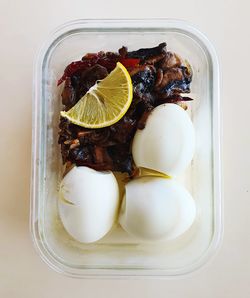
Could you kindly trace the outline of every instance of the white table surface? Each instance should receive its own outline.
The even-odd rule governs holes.
[[[250,49],[250,21],[249,17],[250,7],[248,0],[229,1],[215,0],[200,1],[196,0],[182,1],[124,1],[70,1],[0,0],[0,85],[1,107],[0,120],[0,239],[0,298],[21,297],[28,298],[73,297],[145,298],[149,297],[194,298],[250,298],[250,199],[249,195],[250,185],[250,101],[248,89],[250,85],[249,59]],[[222,69],[222,95],[221,99],[224,131],[222,140],[223,148],[224,199],[225,227],[224,238],[221,248],[215,257],[204,267],[193,275],[175,280],[75,280],[59,275],[48,268],[40,259],[34,250],[29,233],[29,192],[31,141],[31,112],[32,68],[35,54],[41,44],[53,28],[68,20],[79,18],[104,18],[167,17],[185,19],[193,23],[209,37],[217,49]]]

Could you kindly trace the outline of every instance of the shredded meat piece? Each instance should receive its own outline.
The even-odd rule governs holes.
[[[164,70],[166,70],[170,68],[176,67],[180,67],[182,65],[182,61],[180,57],[176,54],[171,52],[167,52],[165,56],[160,65],[160,68]]]
[[[150,66],[146,65],[138,65],[138,66],[130,70],[129,69],[129,73],[131,77],[137,74],[138,73],[145,71],[150,70]]]
[[[162,82],[163,78],[163,71],[160,67],[157,71],[156,75],[155,88],[156,89],[158,89]]]
[[[179,81],[183,80],[183,74],[181,69],[179,68],[171,68],[163,72],[163,76],[161,82],[156,86],[155,87],[156,90],[160,90],[164,87],[166,86],[171,82],[175,81]]]
[[[164,52],[156,56],[151,57],[147,59],[146,59],[144,63],[147,64],[155,64],[160,61],[164,58],[166,57],[166,53]]]
[[[94,149],[95,159],[95,163],[98,164],[103,164],[112,165],[113,162],[112,161],[110,156],[108,155],[107,150],[105,147],[99,146],[95,146]]]
[[[147,59],[160,55],[166,53],[166,43],[164,42],[153,48],[143,48],[136,51],[132,51],[127,53],[127,57],[134,58],[138,58],[144,61]]]
[[[120,51],[118,51],[121,57],[124,58],[127,56],[128,51],[127,47],[123,46],[123,47],[118,50]]]
[[[145,128],[146,122],[151,112],[151,110],[146,110],[148,111],[145,111],[138,122],[138,126],[137,124],[138,129],[142,130],[143,129]]]
[[[72,85],[71,78],[67,78],[65,82],[64,88],[62,94],[61,93],[62,101],[63,105],[64,105],[69,109],[73,106],[75,105],[76,101],[76,94],[75,89]]]

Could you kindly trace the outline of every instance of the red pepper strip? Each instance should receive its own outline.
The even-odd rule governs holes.
[[[140,62],[140,59],[132,58],[120,58],[119,61],[120,62],[127,68],[133,67],[132,68],[137,66]]]
[[[93,65],[94,63],[92,62],[95,62],[90,60],[86,60],[84,61],[77,61],[73,62],[66,67],[64,73],[62,77],[58,80],[57,85],[58,86],[64,81],[65,81],[67,77],[71,77],[73,74],[79,70],[82,70]]]

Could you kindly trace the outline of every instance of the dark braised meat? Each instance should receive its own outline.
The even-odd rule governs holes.
[[[153,48],[143,48],[136,51],[127,52],[127,56],[125,57],[133,58],[137,58],[141,60],[141,63],[143,63],[148,59],[155,57],[157,57],[163,55],[162,58],[164,58],[166,54],[166,43],[164,42]],[[152,63],[147,63],[150,64]]]
[[[136,171],[133,161],[131,151],[131,145],[136,129],[143,129],[150,113],[156,106],[166,103],[177,103],[185,109],[187,108],[186,102],[193,99],[181,94],[190,93],[190,86],[192,79],[192,71],[190,65],[186,62],[184,63],[180,57],[166,49],[166,43],[162,43],[157,46],[152,48],[143,48],[136,51],[130,51],[125,47],[119,48],[118,53],[106,52],[91,53],[84,56],[81,61],[73,62],[67,66],[62,77],[58,80],[58,85],[65,81],[62,93],[62,102],[66,110],[70,109],[97,81],[105,78],[115,67],[118,61],[122,63],[128,70],[132,79],[133,87],[133,100],[129,109],[123,118],[116,123],[108,127],[99,129],[89,129],[81,127],[71,123],[65,118],[60,118],[59,133],[59,138],[58,142],[61,146],[61,151],[63,163],[72,164],[79,166],[87,166],[100,171],[107,170],[126,172],[132,176]]]
[[[69,76],[65,81],[65,83],[63,91],[61,95],[62,99],[62,104],[68,109],[75,105],[76,101],[76,89],[74,85],[74,88],[72,84],[72,80]]]

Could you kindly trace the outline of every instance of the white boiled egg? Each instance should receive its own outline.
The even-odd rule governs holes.
[[[195,135],[193,125],[186,111],[176,104],[163,104],[154,109],[149,116],[146,122],[145,128],[136,132],[132,146],[132,152],[135,163],[138,167],[142,167],[152,169],[156,171],[164,173],[170,176],[176,176],[184,171],[191,161],[194,153],[195,141]]]
[[[126,191],[123,199],[119,221],[124,230],[126,230],[131,235],[144,240],[168,240],[176,238],[188,230],[194,221],[196,214],[196,208],[194,200],[187,190],[177,182],[171,179],[156,177],[142,177],[129,182],[126,186]]]
[[[60,186],[59,213],[62,222],[66,230],[72,237],[81,242],[88,243],[96,241],[103,237],[110,230],[116,219],[119,205],[119,190],[117,182],[112,172],[99,172],[87,167],[74,167],[63,179]]]

